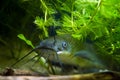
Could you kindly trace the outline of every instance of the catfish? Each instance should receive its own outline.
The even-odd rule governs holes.
[[[43,52],[46,56],[44,56],[45,58],[49,53],[49,63],[50,61],[53,66],[61,67],[62,68],[62,72],[64,72],[64,71],[69,73],[70,72],[74,70],[75,69],[77,73],[85,73],[98,72],[102,70],[107,70],[106,65],[105,67],[95,53],[95,49],[94,51],[93,47],[90,42],[85,42],[72,38],[72,36],[68,35],[63,35],[61,36],[56,36],[55,39],[57,40],[54,40],[54,37],[49,38],[44,40],[40,43],[40,46],[52,49],[57,53],[58,57],[57,57],[54,52],[54,54],[46,49],[44,49],[40,50],[42,54]]]
[[[58,36],[58,35],[54,37],[51,37],[40,42],[41,43],[37,46],[27,54],[23,57],[13,64],[10,66],[12,67],[18,63],[20,61],[30,54],[34,51],[38,51],[37,53],[37,57],[44,57],[48,63],[50,63],[52,66],[57,67],[61,69],[60,72],[60,73],[69,74],[70,72],[75,73],[90,73],[104,71],[112,70],[113,69],[109,69],[109,67],[102,62],[102,61],[95,50],[93,46],[90,42],[78,40],[69,35],[62,35]],[[55,73],[54,71],[53,69],[53,73]]]

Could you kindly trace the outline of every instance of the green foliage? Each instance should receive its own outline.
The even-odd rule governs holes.
[[[38,23],[42,25],[37,25],[41,28],[43,26],[44,26],[43,31],[44,29],[45,34],[47,34],[45,27],[54,26],[55,23],[61,23],[56,26],[62,26],[62,29],[58,30],[58,32],[59,34],[66,33],[66,32],[71,34],[75,37],[78,37],[80,39],[85,37],[90,33],[92,33],[96,36],[92,37],[95,39],[100,37],[105,34],[109,34],[108,26],[107,25],[111,19],[119,17],[118,8],[119,10],[119,1],[115,1],[99,0],[91,0],[93,1],[85,0],[67,0],[63,2],[62,0],[61,1],[59,0],[55,1],[55,3],[52,2],[48,0],[49,1],[43,1],[41,0],[42,7],[40,8],[44,9],[43,14],[44,12],[44,17],[43,17],[38,20],[38,17],[36,18],[35,23],[38,24]],[[56,14],[61,14],[60,18],[57,22],[53,15],[55,15]],[[108,19],[108,21],[106,22],[104,21]],[[110,6],[112,7],[109,7]],[[96,31],[97,30],[99,31]]]
[[[47,71],[49,71],[48,66],[46,63],[45,59],[42,57],[38,57],[40,56],[34,58],[35,61],[39,61],[39,64],[42,66],[40,67],[44,67]],[[35,48],[30,40],[27,40],[25,36],[22,34],[18,34],[18,36],[17,34],[18,38],[24,41],[25,41],[26,44],[30,46],[34,49]],[[35,56],[35,55],[34,54],[34,56]]]
[[[30,45],[33,49],[34,47],[31,41],[26,39],[24,35],[22,34],[18,34],[18,38],[19,38],[24,41],[25,41],[27,45]]]
[[[118,0],[64,0],[58,0],[54,1],[46,0],[41,0],[41,7],[43,11],[44,17],[39,17],[41,18],[36,17],[35,23],[39,26],[40,29],[43,29],[44,33],[47,34],[48,34],[47,31],[48,27],[53,26],[57,27],[57,26],[61,27],[61,28],[57,30],[58,35],[63,34],[69,33],[70,34],[75,38],[82,40],[86,38],[89,38],[94,41],[94,44],[98,47],[98,51],[101,53],[106,54],[110,54],[116,58],[116,55],[119,55],[120,43],[120,37],[119,39],[120,30],[119,26],[120,26],[119,22],[120,14],[119,16],[120,6],[120,1]],[[57,19],[55,18],[56,16],[57,18]],[[60,14],[58,15],[55,14]],[[42,24],[40,25],[37,24]],[[49,35],[45,35],[47,36]]]

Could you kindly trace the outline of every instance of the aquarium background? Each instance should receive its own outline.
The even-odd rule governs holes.
[[[109,63],[107,64],[115,65],[119,68],[117,69],[120,70],[119,66],[120,62],[120,1],[118,0],[66,0],[2,0],[0,3],[0,69],[7,67],[17,60],[23,56],[37,45],[44,39],[51,36],[60,35],[68,33],[69,34],[74,38],[81,41],[84,41],[88,39],[91,40],[95,47],[97,52],[103,55],[102,62],[106,58],[108,58],[108,61],[111,59],[113,62],[107,62]],[[18,66],[23,65],[21,61]],[[108,56],[108,54],[111,58],[105,56]],[[30,57],[34,55],[34,54],[30,56]]]

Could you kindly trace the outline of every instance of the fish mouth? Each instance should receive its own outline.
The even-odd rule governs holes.
[[[43,46],[41,46],[36,49],[44,50],[42,49],[46,50],[49,50],[54,52],[58,52],[54,49],[49,47]]]
[[[46,59],[50,61],[56,60],[57,59],[56,56],[58,56],[57,51],[54,49],[50,47],[44,46],[38,46],[37,48],[36,46],[36,50],[39,52],[37,52],[40,57],[44,57]]]
[[[38,55],[45,58],[45,59],[50,61],[52,64],[53,65],[57,66],[55,65],[61,66],[57,64],[63,63],[61,64],[64,64],[65,66],[64,62],[62,63],[62,57],[64,57],[64,55],[70,54],[66,51],[57,51],[54,49],[50,47],[42,46],[40,46],[37,48],[39,51]],[[69,58],[69,55],[68,56]]]
[[[62,67],[66,68],[70,67],[69,68],[77,69],[77,65],[67,64],[63,62],[62,62],[61,58],[62,60],[61,55],[68,54],[68,52],[66,51],[57,51],[52,48],[44,46],[42,46],[38,48],[41,49],[41,52],[42,50],[44,55],[43,56],[45,59],[47,56],[47,58],[51,63],[53,65],[57,67],[61,67],[62,69]],[[47,51],[47,53],[44,52]],[[49,56],[50,57],[48,57],[48,56]],[[64,57],[64,56],[63,55],[63,57]]]
[[[43,53],[42,57],[43,57],[50,61],[52,65],[57,67],[64,68],[62,67],[67,68],[69,68],[67,67],[77,69],[77,66],[75,65],[67,64],[63,62],[62,61],[61,55],[62,57],[62,55],[67,54],[69,53],[66,51],[57,51],[54,49],[50,47],[42,46],[41,46],[37,49],[40,49],[41,53]],[[63,56],[63,57],[64,57],[65,56]]]
[[[42,46],[41,46],[37,48],[41,50],[40,51],[44,53],[44,51],[49,51],[55,53],[59,55],[60,54],[69,54],[69,52],[67,51],[62,50],[64,51],[59,50],[61,51],[56,51],[56,50],[50,47]]]

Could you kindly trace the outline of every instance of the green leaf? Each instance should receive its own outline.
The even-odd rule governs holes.
[[[43,18],[41,18],[38,16],[37,16],[34,22],[41,30],[43,25],[44,27],[44,22]]]
[[[31,41],[26,39],[24,35],[22,34],[18,34],[17,37],[22,40],[26,42],[26,44],[32,47],[33,49],[34,47]]]

